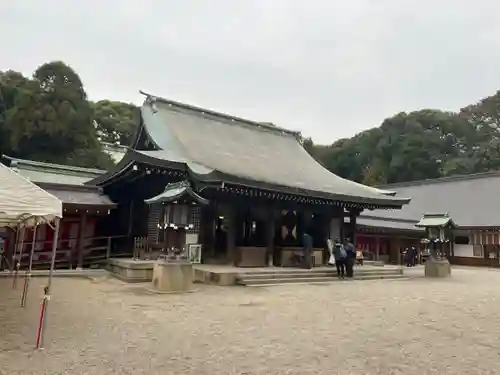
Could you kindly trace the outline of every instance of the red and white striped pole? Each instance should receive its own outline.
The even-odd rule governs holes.
[[[32,267],[35,248],[37,231],[37,222],[35,222],[35,225],[33,231],[33,237],[31,247],[31,252],[30,254],[28,270],[26,271],[24,284],[23,293],[21,299],[21,307],[25,307],[31,276]]]
[[[37,332],[36,343],[36,349],[40,349],[43,348],[43,335],[45,320],[46,306],[47,302],[50,298],[48,287],[44,287],[44,297],[41,304],[41,310],[39,320],[39,324]]]
[[[38,331],[37,335],[36,346],[37,349],[43,348],[45,330],[47,323],[47,312],[51,295],[50,294],[53,276],[55,265],[55,261],[57,250],[58,237],[59,233],[60,219],[56,217],[55,224],[54,233],[52,247],[52,256],[51,265],[49,273],[48,283],[44,290],[44,298],[42,302],[42,306],[41,311]]]

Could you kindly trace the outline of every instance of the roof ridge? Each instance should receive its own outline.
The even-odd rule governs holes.
[[[40,187],[55,190],[68,190],[84,192],[98,192],[103,194],[102,188],[95,185],[88,185],[84,184],[80,185],[76,185],[64,183],[44,182],[35,183]]]
[[[417,186],[450,182],[453,182],[467,180],[472,180],[490,177],[500,177],[500,170],[495,170],[493,171],[483,172],[467,174],[460,174],[442,177],[437,178],[433,179],[427,179],[411,181],[403,182],[381,185],[377,185],[376,188],[382,189],[404,187]]]
[[[406,223],[415,223],[419,221],[419,219],[413,219],[399,218],[385,217],[375,216],[362,214],[358,217],[366,219],[370,219],[382,221],[390,221]]]
[[[17,158],[6,155],[2,155],[2,159],[10,161],[10,167],[18,167],[19,164],[30,167],[35,167],[48,168],[52,169],[52,172],[57,173],[56,171],[65,171],[86,173],[97,174],[104,174],[106,171],[94,168],[88,168],[72,166],[52,163],[43,162],[31,160]]]
[[[175,106],[182,109],[186,109],[192,111],[197,112],[202,115],[209,115],[222,118],[227,120],[234,121],[243,122],[243,123],[275,132],[280,133],[285,133],[296,136],[300,136],[302,134],[298,131],[295,131],[276,126],[271,122],[260,122],[239,117],[220,112],[215,110],[207,109],[192,105],[156,96],[145,92],[141,90],[139,91],[141,94],[146,96],[146,102],[153,103],[151,102],[158,101],[167,104],[171,106]]]

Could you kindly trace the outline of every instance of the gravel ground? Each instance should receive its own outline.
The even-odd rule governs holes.
[[[40,300],[45,279],[34,279],[27,308],[19,308],[20,287],[12,291],[10,279],[0,279],[0,374],[125,374],[214,375],[237,374],[255,375],[294,374],[384,374],[455,374],[500,374],[498,339],[500,335],[500,271],[454,268],[452,278],[444,280],[423,279],[421,269],[411,270],[411,279],[395,281],[349,281],[320,285],[281,286],[268,288],[222,287],[200,286],[197,292],[183,295],[161,295],[148,293],[145,286],[125,284],[115,279],[54,279],[54,294],[50,307],[45,351],[33,351]]]

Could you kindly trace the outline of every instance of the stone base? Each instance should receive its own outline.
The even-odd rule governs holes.
[[[238,272],[234,271],[235,272],[212,272],[208,270],[204,269],[199,269],[195,267],[193,273],[195,282],[200,283],[207,284],[211,284],[215,285],[224,286],[236,285],[237,283]]]
[[[111,274],[120,279],[127,282],[148,282],[152,281],[153,277],[153,261],[146,261],[127,259],[114,258],[109,260],[107,267]]]
[[[443,259],[437,260],[438,259],[429,258],[425,263],[425,277],[436,277],[440,278],[447,277],[451,275],[451,267],[449,262],[447,259]]]
[[[191,263],[187,262],[171,262],[162,260],[158,260],[154,266],[152,283],[155,290],[164,293],[172,293],[189,292],[193,290],[193,272]]]

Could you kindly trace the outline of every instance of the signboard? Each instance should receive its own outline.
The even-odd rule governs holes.
[[[201,262],[202,245],[200,244],[188,244],[188,258],[191,263],[196,264],[200,264]]]

